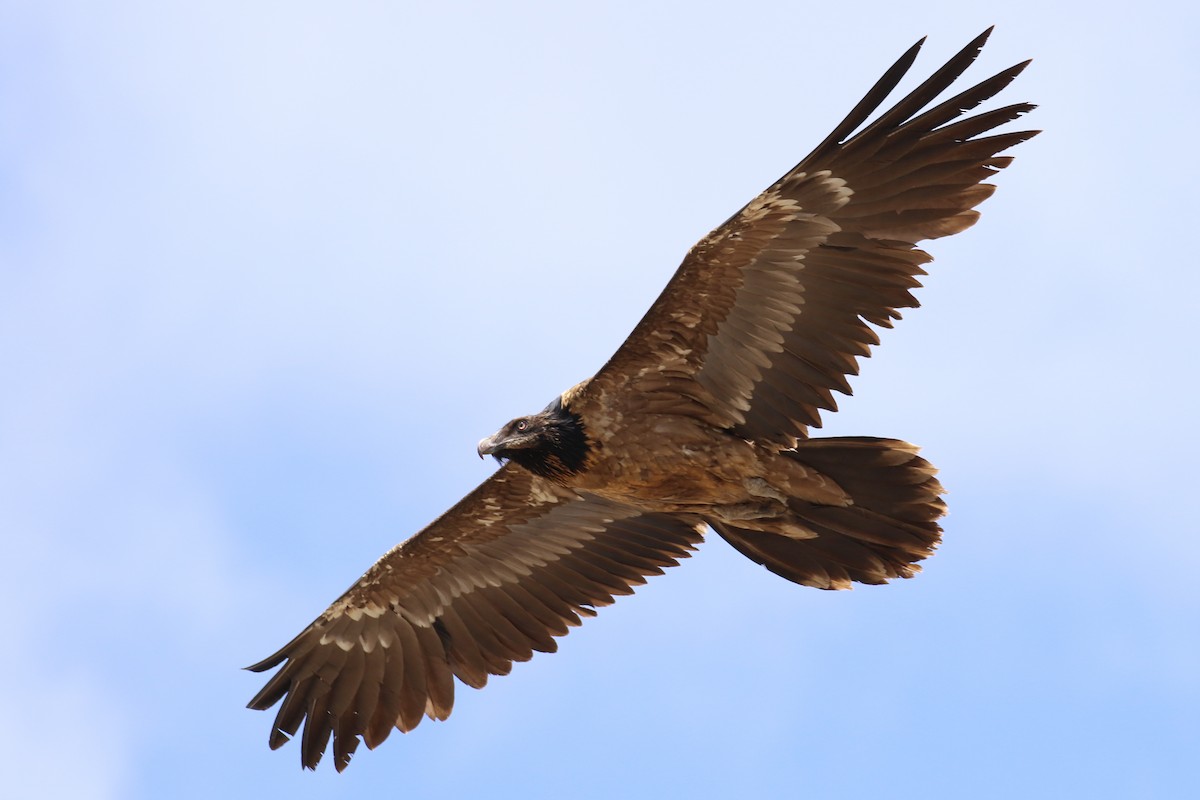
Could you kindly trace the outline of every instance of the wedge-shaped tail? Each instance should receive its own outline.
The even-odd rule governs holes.
[[[788,501],[794,516],[787,521],[792,534],[737,527],[726,522],[709,520],[711,526],[738,551],[775,573],[794,582],[823,589],[850,589],[851,583],[882,584],[891,579],[910,577],[921,570],[915,563],[931,555],[940,539],[939,518],[946,512],[934,466],[918,455],[916,447],[903,441],[868,437],[841,437],[804,440],[786,454],[836,481],[853,499],[853,505],[842,507],[818,505],[799,500]],[[798,538],[793,531],[797,524],[811,534],[811,538]]]

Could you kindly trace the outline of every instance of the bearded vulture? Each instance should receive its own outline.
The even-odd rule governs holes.
[[[475,689],[538,651],[554,652],[558,636],[693,551],[710,528],[744,555],[790,581],[827,590],[912,577],[939,542],[944,505],[934,468],[906,441],[866,437],[808,438],[822,410],[835,411],[834,391],[850,394],[848,380],[879,339],[873,326],[888,327],[917,302],[912,293],[931,258],[917,243],[962,232],[979,218],[975,208],[995,190],[986,181],[1013,159],[1001,154],[1037,131],[989,133],[1035,108],[1027,102],[969,114],[1007,86],[1029,62],[1019,63],[927,109],[974,61],[990,33],[989,28],[900,101],[868,122],[914,62],[923,39],[906,52],[809,156],[694,246],[632,334],[595,376],[566,391],[538,413],[513,419],[477,447],[503,464],[493,475],[424,530],[392,549],[298,636],[249,670],[279,669],[248,705],[262,711],[280,703],[268,743],[278,749],[303,726],[300,749],[303,767],[315,768],[331,739],[336,770],[344,770],[360,742],[374,749],[395,729],[410,731],[426,716],[443,721],[453,710],[455,678]]]

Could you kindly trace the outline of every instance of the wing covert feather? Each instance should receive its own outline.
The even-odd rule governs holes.
[[[528,660],[534,651],[553,652],[558,638],[595,610],[687,556],[702,539],[703,524],[698,520],[643,513],[623,505],[566,490],[509,463],[423,531],[386,554],[316,620],[278,652],[248,669],[259,672],[280,667],[248,706],[264,711],[282,700],[269,743],[278,749],[302,727],[301,750],[303,766],[314,769],[332,738],[337,770],[345,769],[360,739],[374,749],[395,729],[410,731],[426,716],[444,720],[453,708],[453,675],[471,687],[482,687],[490,675],[508,674],[514,661]]]
[[[1026,102],[964,116],[1007,86],[1029,63],[1015,65],[926,110],[972,64],[990,33],[989,28],[894,106],[863,127],[914,62],[921,41],[904,55],[809,156],[695,246],[641,322],[585,390],[601,404],[619,403],[630,410],[690,414],[748,438],[790,446],[821,422],[820,410],[837,410],[832,391],[851,394],[847,377],[858,373],[858,363],[880,339],[870,325],[890,327],[904,309],[919,305],[912,293],[931,257],[915,245],[922,241],[958,233],[977,221],[976,207],[995,189],[984,181],[1013,160],[999,153],[1037,134],[1028,130],[979,137],[1035,108]]]

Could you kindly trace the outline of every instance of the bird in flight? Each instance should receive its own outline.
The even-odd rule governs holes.
[[[516,418],[479,443],[478,454],[494,456],[503,466],[424,530],[389,551],[321,615],[279,651],[249,668],[257,673],[280,667],[248,705],[262,711],[280,703],[268,743],[275,750],[303,728],[299,750],[304,768],[315,768],[332,739],[335,769],[344,770],[361,741],[374,749],[396,729],[410,732],[424,717],[445,720],[453,709],[455,678],[475,689],[538,651],[554,652],[558,636],[693,551],[709,528],[749,558],[790,581],[826,590],[912,577],[938,544],[945,507],[934,468],[906,441],[866,437],[809,438],[808,428],[821,425],[820,410],[837,410],[833,392],[851,393],[847,379],[879,340],[873,326],[890,327],[901,309],[919,305],[911,293],[931,258],[917,243],[963,231],[979,218],[974,208],[995,190],[985,182],[1013,160],[1002,153],[1037,131],[992,132],[1035,108],[1027,102],[970,114],[1004,88],[1030,63],[1022,62],[932,106],[977,57],[990,28],[889,109],[870,120],[914,62],[924,39],[908,50],[811,154],[694,246],[634,331],[595,376],[569,389],[538,413]]]

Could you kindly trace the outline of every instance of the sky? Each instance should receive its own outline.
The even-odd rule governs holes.
[[[556,3],[76,2],[0,0],[0,529],[5,571],[0,796],[70,798],[430,796],[548,797],[797,796],[1162,798],[1193,791],[1200,740],[1200,531],[1195,520],[1198,269],[1194,259],[1199,15],[1193,6],[1145,3],[1116,14],[1020,0],[984,12],[960,2],[822,4],[670,2]],[[1019,147],[975,229],[937,243],[921,303],[878,348],[823,433],[890,436],[920,443],[949,488],[945,543],[917,579],[834,594],[803,588],[773,576],[713,537],[694,556],[479,693],[460,686],[453,716],[359,753],[346,773],[301,771],[297,745],[267,750],[272,715],[244,709],[264,678],[241,670],[289,640],[390,546],[420,529],[495,469],[475,456],[476,441],[594,372],[630,331],[692,244],[800,159],[915,39],[930,36],[912,75],[921,79],[989,24],[998,27],[969,79],[1035,58],[1000,101],[1039,103],[1025,123],[1046,133]]]

